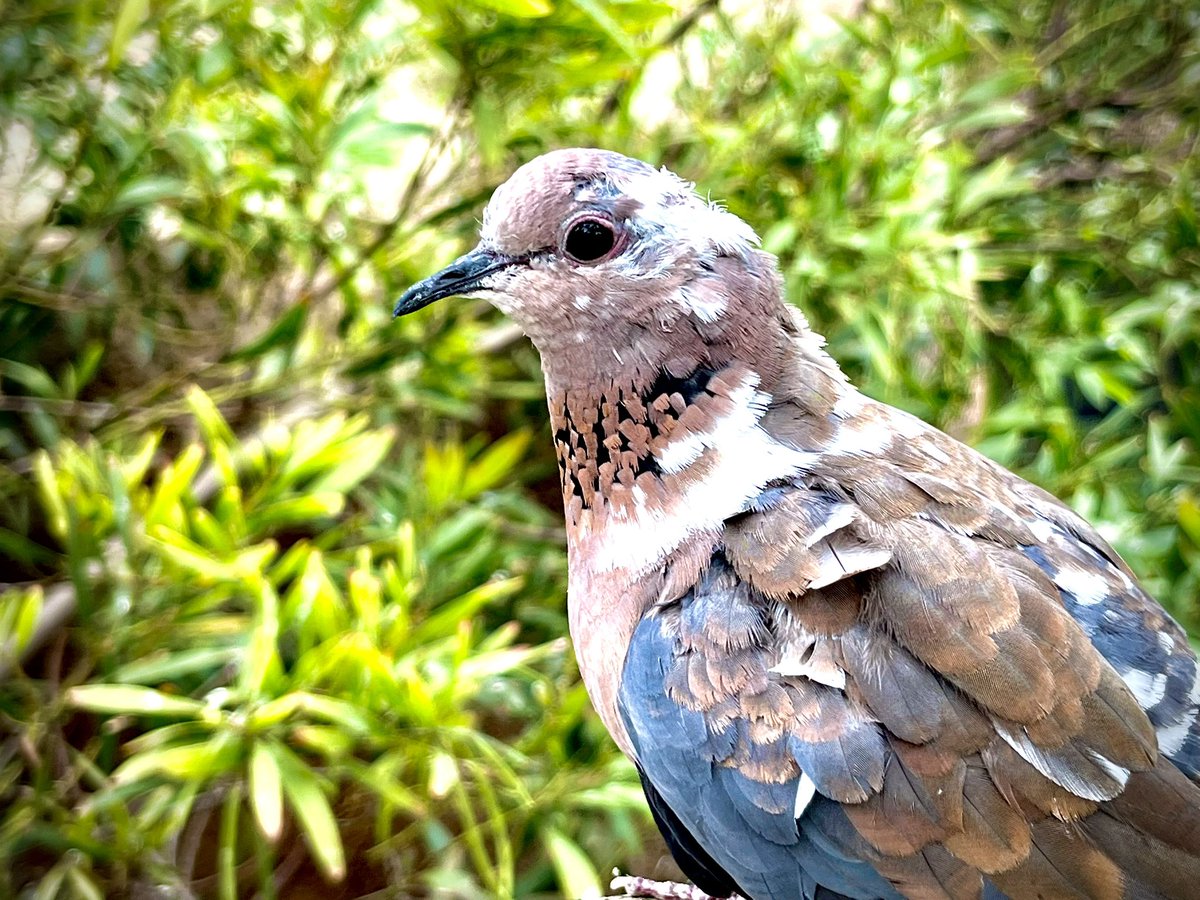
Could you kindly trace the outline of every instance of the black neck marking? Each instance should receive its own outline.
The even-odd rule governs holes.
[[[648,473],[658,476],[662,474],[658,461],[649,450],[649,443],[660,436],[667,421],[677,419],[682,410],[710,392],[706,389],[716,373],[711,368],[701,367],[682,377],[661,370],[651,385],[641,391],[619,390],[614,403],[610,394],[604,394],[592,410],[573,410],[562,400],[554,435],[558,462],[565,497],[579,497],[585,508],[591,505],[588,499],[615,481],[632,478]],[[643,425],[648,434],[648,440],[631,439],[639,427]],[[588,435],[594,439],[594,451],[590,449]],[[611,463],[613,468],[602,473],[601,468]],[[584,483],[590,483],[591,491],[584,491]]]

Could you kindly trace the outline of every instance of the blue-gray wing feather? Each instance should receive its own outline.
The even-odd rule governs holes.
[[[771,785],[754,781],[726,763],[733,751],[732,724],[714,734],[702,713],[685,708],[667,695],[667,673],[678,647],[663,618],[652,613],[640,622],[628,649],[618,703],[645,777],[680,824],[736,884],[752,897],[788,899],[844,896],[850,898],[897,898],[901,895],[865,861],[846,846],[858,840],[837,804],[817,795],[799,823],[792,817],[799,777]],[[685,610],[692,600],[690,596],[681,601]]]

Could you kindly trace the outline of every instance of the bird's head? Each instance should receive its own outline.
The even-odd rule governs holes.
[[[589,358],[610,366],[630,354],[633,365],[650,369],[669,362],[673,344],[694,342],[697,328],[718,336],[733,321],[765,311],[753,295],[767,295],[777,305],[778,287],[772,258],[756,250],[757,236],[741,219],[697,195],[692,186],[671,173],[607,150],[573,149],[548,153],[524,165],[496,190],[485,211],[479,245],[445,269],[408,289],[395,307],[398,316],[452,295],[480,295],[511,316],[535,342],[548,366],[587,366]]]

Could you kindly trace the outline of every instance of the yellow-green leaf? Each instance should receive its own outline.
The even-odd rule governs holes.
[[[356,486],[376,469],[390,450],[395,436],[394,431],[389,428],[365,433],[345,443],[338,454],[343,458],[333,468],[314,482],[309,489],[314,493],[333,492],[345,493]]]
[[[281,772],[284,793],[299,822],[303,833],[318,867],[332,880],[341,880],[345,874],[344,850],[332,809],[314,772],[296,756],[280,745],[272,744],[269,748]]]
[[[257,822],[263,834],[271,841],[277,840],[281,834],[283,819],[283,809],[282,778],[276,758],[259,742],[254,745],[251,753],[249,769],[249,785],[251,802]]]
[[[78,686],[68,690],[66,697],[68,703],[75,707],[92,711],[119,714],[195,716],[205,708],[203,702],[191,698],[168,695],[148,687],[135,685],[91,684]]]
[[[599,875],[591,861],[581,847],[573,840],[556,828],[545,828],[542,832],[542,839],[554,867],[562,896],[569,898],[598,898],[603,896]]]
[[[547,0],[473,0],[479,5],[493,9],[511,16],[523,18],[542,17],[550,14],[553,10],[553,5]]]
[[[450,755],[443,752],[439,752],[434,755],[430,768],[429,793],[432,797],[440,799],[446,797],[459,780],[460,776],[456,762]]]
[[[16,620],[13,638],[15,643],[13,649],[19,651],[27,645],[33,634],[42,611],[44,596],[41,585],[35,585],[26,592],[20,603]],[[4,643],[0,641],[0,649]]]
[[[164,748],[136,754],[119,767],[112,775],[117,784],[126,784],[154,775],[160,775],[185,780],[212,778],[228,771],[238,762],[238,747],[229,734],[220,734],[206,741]]]
[[[460,495],[463,499],[468,499],[504,480],[511,478],[514,469],[525,454],[530,440],[530,432],[522,430],[507,435],[492,443],[482,455],[468,466]]]
[[[277,595],[271,585],[264,580],[259,587],[259,609],[244,658],[242,673],[242,687],[248,696],[255,697],[262,691],[268,675],[279,666],[278,659],[279,612]]]
[[[211,398],[199,386],[193,385],[187,391],[185,399],[200,427],[209,446],[219,445],[230,446],[236,444],[237,440],[228,424]]]
[[[115,68],[123,58],[126,46],[137,29],[147,17],[149,10],[149,0],[124,0],[119,10],[113,28],[108,62],[109,68]]]
[[[69,530],[69,519],[66,502],[64,498],[49,454],[44,451],[39,451],[33,455],[33,470],[43,505],[47,513],[51,532],[59,539],[65,541]]]

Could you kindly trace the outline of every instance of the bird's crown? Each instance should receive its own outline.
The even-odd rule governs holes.
[[[549,152],[520,167],[494,194],[483,216],[482,242],[508,254],[541,253],[557,255],[579,265],[618,261],[612,268],[634,270],[646,262],[648,244],[679,248],[680,244],[699,253],[744,255],[758,242],[755,234],[742,220],[698,196],[693,185],[670,172],[611,151],[592,149],[568,149]],[[614,234],[612,246],[602,258],[585,258],[572,252],[570,229],[592,218]]]

